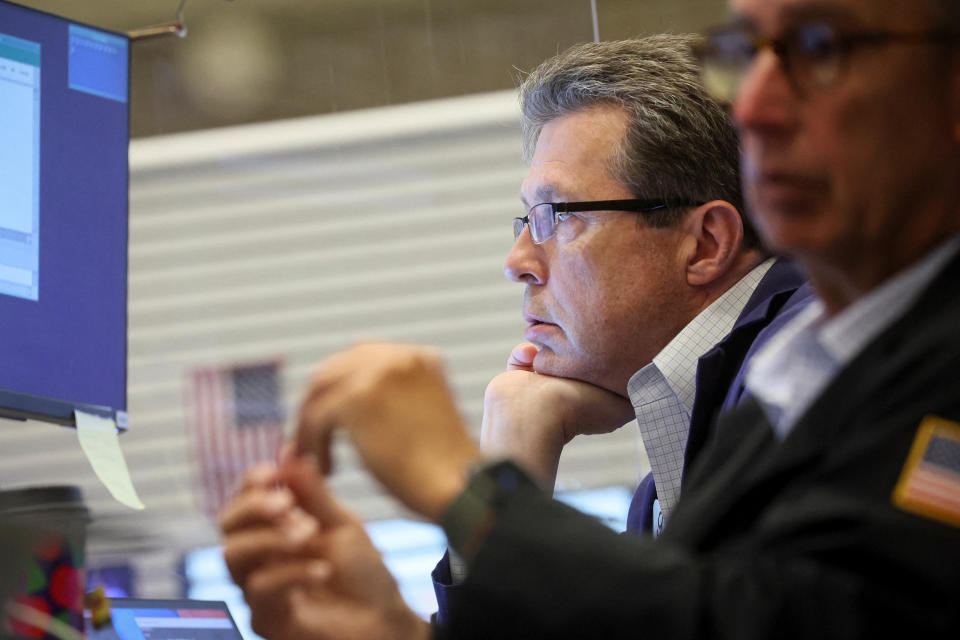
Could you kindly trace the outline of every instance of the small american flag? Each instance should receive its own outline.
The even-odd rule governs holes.
[[[284,419],[280,388],[280,363],[271,362],[245,366],[200,368],[192,373],[193,406],[198,486],[202,491],[201,503],[205,512],[214,517],[238,489],[243,472],[255,464],[274,460],[283,438]]]
[[[893,493],[893,503],[900,508],[922,516],[942,521],[960,528],[960,424],[933,416],[927,416],[921,424],[906,463]]]

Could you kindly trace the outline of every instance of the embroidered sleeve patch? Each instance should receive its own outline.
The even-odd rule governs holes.
[[[892,501],[895,506],[915,514],[944,522],[960,528],[960,424],[933,416],[927,416],[921,423],[906,462],[893,492]]]

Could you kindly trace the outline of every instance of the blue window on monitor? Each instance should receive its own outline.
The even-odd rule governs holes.
[[[72,89],[123,102],[127,102],[128,62],[128,41],[122,37],[72,24],[69,28],[69,85]]]
[[[0,103],[4,119],[0,126],[0,204],[0,273],[0,295],[8,295],[34,301],[39,297],[40,148],[41,98],[41,44],[0,32]]]

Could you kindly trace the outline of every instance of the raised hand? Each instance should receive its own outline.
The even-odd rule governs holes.
[[[317,520],[298,507],[294,493],[284,486],[279,469],[273,465],[262,465],[246,472],[241,490],[223,510],[220,519],[225,561],[234,581],[242,590],[251,610],[253,627],[259,634],[272,640],[294,638],[287,631],[294,591],[323,587],[331,574],[330,564],[319,555],[320,529]]]
[[[576,380],[540,374],[533,370],[533,361],[538,349],[530,343],[521,343],[513,349],[508,360],[507,371],[495,377],[487,386],[484,398],[484,413],[481,431],[481,449],[486,457],[510,457],[525,465],[547,488],[554,485],[562,448],[577,435],[607,433],[613,431],[634,418],[633,408],[626,398],[591,384]]]
[[[435,351],[428,348],[370,342],[332,356],[314,374],[299,415],[296,437],[297,452],[316,455],[325,474],[331,470],[330,441],[333,431],[340,429],[347,432],[364,463],[386,488],[414,511],[436,521],[464,487],[469,466],[480,454],[477,444],[471,439],[456,408],[445,378],[441,359]]]
[[[346,640],[381,637],[387,640],[424,640],[430,637],[429,626],[407,607],[394,580],[366,534],[361,522],[328,493],[314,463],[287,455],[279,467],[264,467],[249,473],[244,489],[225,511],[220,522],[224,530],[225,558],[251,609],[252,629],[269,640]]]

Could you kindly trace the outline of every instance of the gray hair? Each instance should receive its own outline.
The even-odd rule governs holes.
[[[529,163],[543,126],[555,118],[600,104],[616,104],[625,110],[628,117],[627,133],[616,152],[610,172],[638,198],[683,199],[697,201],[726,200],[742,211],[743,205],[739,169],[739,146],[737,134],[725,109],[708,95],[701,84],[698,65],[691,51],[697,35],[658,35],[638,39],[580,44],[542,63],[524,79],[520,88],[524,157]],[[671,226],[681,221],[683,212],[675,210],[658,216],[643,217],[654,226]],[[760,247],[758,236],[744,216],[744,248]]]

